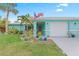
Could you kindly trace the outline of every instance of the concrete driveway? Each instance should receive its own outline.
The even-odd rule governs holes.
[[[64,54],[65,53],[69,56],[79,56],[79,38],[54,38],[52,39],[59,47],[60,48],[63,50]]]

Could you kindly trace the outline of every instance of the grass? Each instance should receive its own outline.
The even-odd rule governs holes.
[[[50,43],[46,41],[47,42],[32,42],[34,41],[29,42],[21,41],[20,36],[21,35],[14,34],[16,35],[10,34],[12,35],[6,35],[2,34],[1,36],[0,34],[0,56],[63,56],[64,55],[60,49],[58,48],[54,42]]]

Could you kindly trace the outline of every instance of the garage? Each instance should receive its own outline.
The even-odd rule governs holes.
[[[49,32],[49,36],[54,37],[67,37],[68,30],[68,26],[67,22],[49,22],[48,27],[49,31],[47,32]]]

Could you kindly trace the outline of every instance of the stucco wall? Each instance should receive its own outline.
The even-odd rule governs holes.
[[[79,37],[79,21],[71,21],[73,22],[69,22],[69,29],[70,33],[76,35],[74,36]]]
[[[72,20],[68,21],[69,20],[63,21],[52,21],[48,20],[50,21],[45,21],[45,27],[46,25],[45,29],[45,33],[47,37],[48,36],[52,34],[54,32],[48,27],[52,27],[52,25],[50,25],[50,22],[66,22],[68,24],[67,29],[68,31],[65,32],[68,32],[69,30],[69,32],[73,34],[77,37],[79,37],[79,21],[78,20],[72,21],[74,20],[70,21]],[[38,21],[33,21],[36,22],[40,22]],[[54,23],[53,25],[55,25]],[[62,26],[61,28],[63,28]],[[34,32],[36,32],[35,30]],[[63,25],[63,24],[62,23],[62,25]],[[69,26],[69,27],[68,28],[68,26]],[[35,29],[35,28],[34,27],[34,29]],[[34,33],[34,35],[35,35],[35,34]]]
[[[25,25],[23,24],[9,24],[8,27],[11,31],[11,29],[16,29],[20,31],[24,31],[25,29]]]

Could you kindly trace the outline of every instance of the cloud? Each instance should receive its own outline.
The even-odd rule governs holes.
[[[62,12],[63,10],[62,6],[63,7],[67,7],[69,5],[66,3],[62,3],[58,5],[57,6],[56,12]]]
[[[62,9],[57,9],[56,12],[62,12],[64,10]]]
[[[57,5],[57,7],[67,7],[69,5],[67,3],[64,3]]]
[[[68,4],[67,3],[58,4],[61,6],[66,6],[67,8]]]

